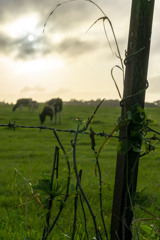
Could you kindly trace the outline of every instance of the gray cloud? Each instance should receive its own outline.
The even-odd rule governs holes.
[[[50,36],[57,31],[66,35],[65,39],[61,42],[55,45],[49,37],[45,37],[45,41],[43,38],[43,34],[35,39],[34,41],[30,42],[27,40],[27,36],[19,37],[17,39],[13,39],[1,31],[0,36],[0,54],[9,54],[14,57],[18,59],[26,60],[45,56],[45,55],[57,53],[64,55],[66,57],[75,57],[93,51],[104,48],[106,43],[102,43],[98,34],[91,40],[85,42],[80,40],[79,36],[75,37],[70,37],[70,33],[72,33],[78,29],[84,29],[84,33],[88,28],[97,18],[102,16],[102,14],[98,8],[94,5],[86,1],[72,1],[68,3],[60,5],[57,9],[56,4],[51,0],[47,0],[45,1],[39,0],[37,5],[37,0],[6,0],[0,0],[1,7],[0,14],[1,26],[5,23],[13,21],[15,19],[28,13],[34,13],[38,14],[39,18],[39,22],[37,27],[41,27],[42,28],[47,18],[52,11],[56,8],[54,12],[47,23],[45,30],[45,36],[50,33]],[[117,20],[117,10],[121,10],[119,14],[119,19],[123,14],[123,19],[126,14],[130,11],[130,4],[131,0],[127,0],[123,1],[117,0],[115,5],[112,0],[102,0],[99,3],[103,10],[112,14],[113,21],[116,17]],[[157,40],[154,44],[152,48],[154,53],[155,53],[159,43],[157,35]],[[128,40],[120,38],[122,39],[118,39],[120,47]],[[64,1],[59,1],[57,0],[57,4],[61,3]],[[125,6],[127,1],[128,10]],[[93,29],[96,27],[94,25]],[[92,32],[88,34],[92,34]]]
[[[22,59],[26,60],[45,56],[45,55],[57,53],[65,56],[66,57],[74,57],[79,56],[83,54],[87,54],[88,52],[97,50],[100,45],[101,44],[95,41],[81,41],[78,37],[73,38],[69,38],[69,37],[58,43],[54,44],[49,39],[49,38],[44,40],[43,37],[35,37],[35,40],[31,41],[32,42],[28,41],[27,36],[22,37],[17,39],[13,39],[5,34],[0,34],[0,53],[4,55],[8,54],[13,57],[18,59]]]
[[[20,38],[14,39],[7,35],[3,33],[1,33],[0,36],[0,54],[6,55],[7,54],[16,58],[25,59],[29,59],[37,57],[39,54],[43,55],[44,50],[41,48],[42,44],[42,40],[41,38],[37,38],[33,41],[32,42],[28,41],[27,36],[22,37]]]
[[[58,44],[54,45],[48,36],[48,38],[43,39],[43,35],[36,37],[34,41],[30,42],[27,40],[27,36],[18,36],[17,39],[13,39],[1,30],[0,39],[0,54],[8,54],[16,58],[26,60],[30,59],[44,56],[51,53],[59,53],[64,55],[67,57],[73,57],[84,54],[87,54],[87,52],[94,51],[103,45],[94,40],[92,41],[81,41],[78,35],[75,37],[70,37],[68,34],[63,41]],[[68,3],[60,5],[56,10],[47,23],[45,31],[49,33],[50,35],[58,30],[59,32],[63,31],[63,34],[68,31],[72,33],[81,26],[85,26],[84,31],[90,26],[85,22],[89,19],[91,25],[96,18],[96,17],[101,15],[99,10],[92,4],[82,1],[72,1]],[[41,27],[42,28],[49,14],[56,6],[51,0],[41,1],[34,0],[13,0],[15,1],[7,0],[0,0],[1,8],[0,12],[1,26],[5,23],[9,23],[15,20],[20,16],[22,16],[28,13],[34,13],[38,14],[39,18],[39,23],[37,27]],[[94,10],[99,14],[94,16]]]
[[[94,41],[82,41],[77,38],[67,38],[56,47],[56,51],[61,54],[64,55],[72,56],[73,57],[78,56],[83,54],[87,54],[88,52],[97,50],[98,46],[98,43]]]
[[[10,53],[12,51],[12,47],[10,47],[14,45],[12,41],[12,39],[11,39],[6,35],[2,33],[0,33],[0,52],[6,54]]]
[[[46,54],[44,53],[46,52],[44,48],[43,47],[42,39],[40,38],[35,38],[32,42],[28,41],[28,39],[24,37],[24,38],[17,41],[15,45],[16,45],[16,50],[15,57],[19,59],[19,58],[22,59],[26,60],[36,58],[41,57]]]

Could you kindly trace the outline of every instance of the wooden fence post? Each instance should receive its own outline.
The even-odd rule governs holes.
[[[138,104],[144,109],[145,92],[147,85],[147,77],[149,54],[151,38],[151,34],[153,14],[154,4],[154,0],[132,0],[132,5],[130,23],[130,28],[128,42],[128,47],[125,61],[126,67],[125,73],[124,88],[121,117],[124,119],[126,115],[127,111],[129,111],[133,105]],[[136,191],[137,180],[139,159],[139,154],[131,150],[127,153],[122,155],[118,154],[117,157],[117,161],[115,181],[113,204],[112,209],[111,232],[111,240],[131,240],[132,238],[131,226],[133,217],[132,204],[130,200],[130,196],[133,196]],[[129,127],[124,127],[120,132],[120,140],[129,137],[130,133]]]

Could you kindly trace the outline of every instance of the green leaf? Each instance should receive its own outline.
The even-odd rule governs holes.
[[[150,151],[154,151],[156,148],[156,147],[148,142],[146,142],[145,145],[145,149]]]
[[[51,193],[54,198],[59,196],[63,195],[63,191],[62,186],[57,180],[53,185],[53,189]]]
[[[127,120],[132,120],[132,111],[128,111],[126,115],[127,116]]]
[[[48,194],[50,194],[51,188],[50,180],[46,179],[40,179],[38,183],[39,184],[34,185],[33,188],[34,189],[39,190]]]
[[[148,225],[142,224],[140,227],[141,230],[144,236],[148,238],[146,239],[158,240],[158,238],[159,240],[158,235],[155,231],[154,227],[150,225]]]
[[[139,131],[135,129],[136,130],[133,130],[131,134],[132,140],[135,139],[135,140],[142,139],[142,135]]]
[[[133,151],[139,153],[141,152],[141,148],[136,146],[137,147],[133,147]]]
[[[49,205],[50,197],[48,196],[43,199],[41,200],[43,201],[41,201],[45,209],[48,209],[49,207]]]
[[[137,125],[142,124],[146,121],[146,116],[145,112],[143,108],[137,106],[136,111],[133,115],[132,119],[133,123]]]
[[[117,152],[120,154],[125,154],[131,149],[133,144],[132,141],[126,140],[127,139],[124,140],[119,142],[117,148]]]

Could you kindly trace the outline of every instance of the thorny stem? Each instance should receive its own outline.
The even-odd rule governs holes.
[[[101,215],[103,225],[106,238],[108,240],[108,234],[106,228],[105,222],[104,219],[103,210],[102,195],[102,180],[100,166],[98,158],[97,159],[96,164],[97,164],[99,175],[99,187],[100,185],[99,192],[100,205],[100,209]]]
[[[59,154],[59,149],[56,145],[55,150],[54,158],[52,171],[50,184],[51,184],[50,190],[52,193],[53,185],[54,175],[55,169],[57,173],[58,171],[58,167],[57,163],[59,155],[58,152]],[[46,226],[44,227],[43,236],[44,237],[47,232],[48,232],[50,220],[51,214],[52,205],[53,201],[53,196],[51,193],[50,196],[48,210],[46,217]],[[55,167],[56,165],[56,169]]]
[[[159,135],[160,135],[160,133],[157,131],[149,127],[147,127],[148,131],[153,132]]]
[[[85,226],[85,230],[87,238],[88,239],[89,239],[88,234],[87,227],[87,223],[86,225],[87,221],[85,211],[83,204],[82,198],[80,193],[80,201],[82,208],[83,215],[84,217]]]
[[[79,130],[79,133],[86,131],[88,127],[95,115],[100,106],[103,102],[105,99],[103,99],[97,106],[95,110],[90,118],[88,118],[88,120],[86,124],[83,129]]]
[[[71,240],[74,240],[75,232],[76,228],[77,214],[78,200],[78,190],[77,192],[78,189],[78,183],[77,181],[76,188],[77,193],[76,193],[74,201],[74,217],[73,226],[73,230]],[[81,182],[82,168],[79,172],[79,177]]]
[[[84,199],[85,200],[91,214],[94,224],[96,235],[97,240],[100,240],[101,239],[99,233],[97,226],[96,219],[96,218],[94,214],[90,204],[83,190],[80,180],[78,173],[76,159],[76,146],[77,138],[79,130],[79,126],[78,124],[77,130],[75,134],[75,136],[73,144],[73,160],[74,168],[75,172],[78,185],[79,188],[81,192]]]
[[[111,134],[109,134],[104,142],[101,146],[97,154],[97,159],[99,159],[100,154],[102,151],[105,145],[108,144],[109,141],[112,136],[113,138],[113,133],[114,135],[115,131],[116,133],[119,128],[121,123],[121,120],[115,127],[112,131]]]
[[[56,129],[53,129],[54,134],[62,150],[65,155],[66,155],[65,149],[64,148],[57,134]]]
[[[47,239],[49,235],[53,229],[57,221],[58,220],[61,213],[63,209],[63,205],[62,204],[58,213],[50,227],[48,227],[48,230],[45,235],[44,234],[42,240],[47,240]],[[69,194],[70,178],[70,172],[71,172],[70,168],[70,164],[67,158],[68,175],[68,179],[66,193],[64,199],[64,203],[66,202],[69,195],[68,192]],[[66,153],[64,148],[54,128],[54,134],[58,142],[61,147],[62,150],[65,156],[66,156]]]
[[[54,173],[56,169],[56,180],[58,177],[58,170],[59,156],[59,148],[57,145],[55,148],[55,153],[53,166],[51,178],[51,191],[53,187]]]

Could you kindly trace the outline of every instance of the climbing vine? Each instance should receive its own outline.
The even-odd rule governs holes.
[[[138,152],[142,154],[139,156],[143,156],[145,155],[151,151],[155,149],[155,146],[151,144],[151,140],[154,138],[150,138],[146,135],[149,131],[149,124],[152,123],[152,120],[148,119],[144,109],[141,107],[137,105],[135,105],[131,107],[131,110],[127,112],[126,117],[124,120],[120,120],[120,125],[119,129],[126,127],[129,129],[129,136],[125,139],[119,142],[117,149],[118,153],[123,154],[127,153],[128,151],[132,149],[134,152]],[[145,150],[143,154],[142,152],[141,145],[143,144],[145,146]]]

